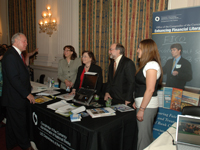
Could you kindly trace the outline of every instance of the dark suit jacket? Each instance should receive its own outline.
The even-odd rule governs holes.
[[[192,71],[190,62],[182,57],[181,58],[175,67],[174,71],[178,71],[178,75],[176,76],[174,76],[171,74],[173,62],[173,58],[169,60],[168,60],[163,68],[163,73],[166,74],[167,74],[166,87],[173,87],[181,89],[184,89],[184,87],[186,84],[186,82],[191,80],[192,78]]]
[[[21,109],[19,108],[24,108],[27,102],[29,102],[27,98],[27,96],[31,93],[31,89],[29,73],[27,68],[24,64],[20,56],[13,46],[12,48],[8,49],[4,56],[2,60],[3,78],[3,88],[2,103],[4,106],[8,106],[14,108]]]
[[[101,88],[103,80],[102,75],[102,71],[101,67],[94,64],[91,64],[90,68],[89,68],[88,72],[94,72],[98,73],[98,79],[96,87],[97,92],[96,92],[99,96]],[[78,70],[77,77],[75,82],[73,88],[77,90],[75,91],[78,91],[80,83],[80,77],[83,71],[85,65],[83,65],[79,67]]]
[[[110,94],[113,99],[125,101],[125,100],[128,101],[133,102],[133,93],[135,89],[135,75],[136,71],[134,62],[130,59],[124,56],[122,56],[121,61],[120,59],[114,78],[113,76],[114,60],[112,60],[109,67],[108,80],[106,91],[107,92]]]

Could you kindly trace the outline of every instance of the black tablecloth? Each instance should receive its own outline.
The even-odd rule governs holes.
[[[99,118],[83,117],[80,122],[71,122],[69,117],[65,117],[55,113],[53,110],[46,108],[47,104],[53,103],[61,99],[55,99],[43,104],[37,104],[31,105],[31,140],[35,142],[36,145],[39,150],[54,150],[58,149],[71,150],[130,150],[136,149],[137,141],[137,129],[136,116],[135,111],[126,112],[122,113],[120,112],[116,112],[116,116],[103,117]]]

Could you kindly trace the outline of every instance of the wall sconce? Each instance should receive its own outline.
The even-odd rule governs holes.
[[[49,5],[46,6],[47,11],[43,11],[42,14],[42,18],[44,19],[40,19],[38,23],[39,23],[39,27],[40,29],[39,33],[44,32],[46,32],[49,36],[50,38],[53,33],[53,29],[54,31],[58,30],[56,29],[57,23],[55,18],[52,18],[51,6]]]

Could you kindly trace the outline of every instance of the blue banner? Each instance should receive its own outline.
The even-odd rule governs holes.
[[[164,32],[170,33],[181,32],[200,31],[200,15],[196,15],[200,13],[200,7],[193,7],[191,8],[187,8],[174,10],[170,10],[166,11],[158,12],[153,13],[153,19],[154,17],[153,24],[153,29],[152,33],[166,33]]]
[[[200,13],[200,7],[190,7],[192,8],[188,8],[172,10],[157,12],[153,13],[153,20],[152,39],[156,42],[161,58],[161,63],[163,67],[168,61],[169,60],[173,58],[171,52],[170,46],[176,43],[180,44],[182,46],[181,57],[185,59],[191,67],[189,69],[188,65],[184,65],[185,61],[181,64],[179,64],[175,67],[179,68],[181,67],[189,70],[187,70],[191,75],[190,79],[186,79],[182,81],[178,82],[181,83],[186,82],[185,86],[199,91],[200,89],[200,83],[199,81],[200,71],[199,67],[200,63]],[[167,74],[164,74],[163,81],[165,83],[167,78]],[[187,78],[187,75],[183,76],[179,74],[179,77],[183,78]]]
[[[170,127],[171,127],[172,124],[177,121],[177,115],[182,113],[180,112],[169,109],[167,109],[159,107],[158,112],[155,123],[153,127],[153,136],[155,139],[168,129]]]

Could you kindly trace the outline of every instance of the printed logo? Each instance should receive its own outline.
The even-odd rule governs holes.
[[[37,116],[35,112],[34,111],[32,115],[34,124],[37,125],[38,124],[38,120]]]
[[[155,19],[155,21],[158,21],[156,22],[160,21],[160,17],[156,16]]]

